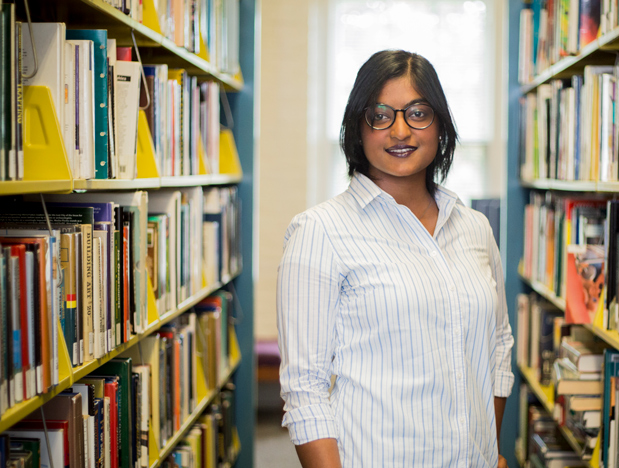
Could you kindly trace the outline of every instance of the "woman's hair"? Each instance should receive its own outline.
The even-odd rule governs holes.
[[[440,174],[441,182],[446,178],[453,160],[453,155],[458,137],[447,101],[435,70],[431,63],[420,55],[401,50],[383,50],[372,55],[359,70],[345,110],[341,129],[340,144],[347,160],[349,177],[356,171],[369,177],[369,162],[364,152],[361,140],[361,127],[367,124],[364,117],[365,109],[374,106],[380,93],[387,81],[404,76],[408,76],[417,92],[426,99],[435,112],[435,119],[439,126],[440,139],[436,156],[426,170],[426,187],[433,196],[436,190],[434,179]]]

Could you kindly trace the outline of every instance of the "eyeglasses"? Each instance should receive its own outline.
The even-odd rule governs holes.
[[[435,114],[433,109],[429,105],[423,104],[413,104],[403,109],[395,109],[385,104],[377,104],[373,107],[368,107],[365,111],[365,119],[368,125],[374,129],[381,130],[390,128],[394,123],[398,112],[402,112],[404,116],[405,121],[409,127],[419,130],[425,129],[433,123]]]

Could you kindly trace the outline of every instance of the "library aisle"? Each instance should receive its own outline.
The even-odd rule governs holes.
[[[294,447],[290,440],[289,434],[287,429],[281,427],[281,412],[259,412],[257,417],[256,432],[256,439],[255,468],[268,468],[275,467],[300,468],[301,466]]]

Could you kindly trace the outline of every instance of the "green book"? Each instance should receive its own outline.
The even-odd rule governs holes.
[[[119,454],[120,468],[132,468],[133,452],[131,441],[131,431],[133,427],[132,419],[132,409],[133,405],[131,388],[132,384],[132,358],[115,358],[99,367],[95,372],[98,376],[118,376],[120,396],[119,403],[119,427],[121,435],[120,453]]]
[[[11,452],[29,452],[32,454],[32,458],[31,462],[33,468],[40,468],[41,464],[40,455],[40,440],[35,438],[23,438],[11,437],[10,442]]]

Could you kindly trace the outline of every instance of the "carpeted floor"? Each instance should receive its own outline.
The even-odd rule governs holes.
[[[294,446],[290,440],[287,429],[281,427],[281,421],[282,415],[281,411],[259,411],[257,418],[257,422],[255,434],[255,468],[302,468],[298,460]]]

